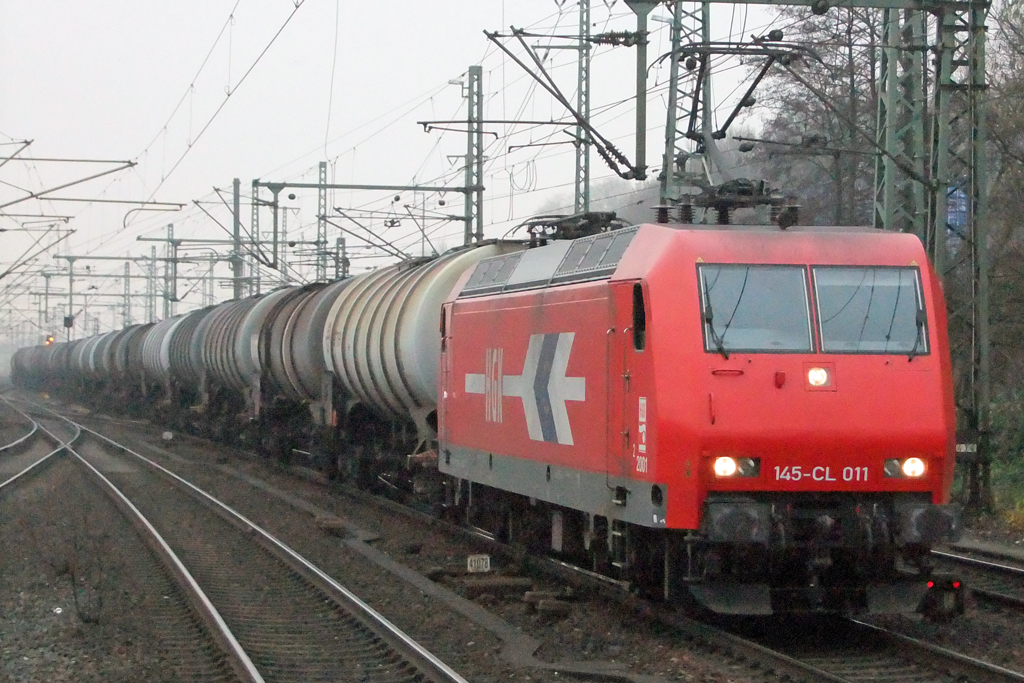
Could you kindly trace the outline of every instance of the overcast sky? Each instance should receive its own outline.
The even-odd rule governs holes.
[[[0,204],[119,167],[115,164],[41,161],[48,158],[136,162],[136,166],[54,192],[50,196],[109,201],[90,203],[29,200],[7,206],[3,212],[71,217],[60,225],[76,230],[70,238],[40,255],[34,269],[59,265],[52,253],[124,256],[148,254],[155,243],[135,241],[139,237],[161,237],[172,222],[176,237],[226,238],[231,216],[213,188],[230,192],[232,178],[239,177],[247,203],[253,179],[316,183],[318,161],[329,161],[329,181],[339,183],[459,185],[466,142],[462,132],[424,132],[416,121],[466,118],[461,82],[470,64],[484,66],[485,119],[565,120],[568,114],[486,39],[482,31],[507,31],[510,25],[545,34],[576,34],[578,6],[569,0],[459,0],[376,3],[282,0],[135,0],[0,2],[0,159],[16,151],[21,140],[33,141],[19,156],[40,161],[10,161],[0,169]],[[561,128],[490,125],[487,138],[486,205],[487,236],[495,238],[532,213],[560,206],[572,210],[573,150]],[[461,243],[462,224],[429,220],[429,216],[462,213],[462,195],[419,195],[333,192],[329,206],[372,211],[363,222],[410,253],[419,253],[421,241],[406,208],[426,216],[436,249]],[[593,111],[596,124],[628,157],[633,158],[634,49],[601,47],[593,52]],[[648,164],[660,165],[667,65],[649,71]],[[308,189],[285,201],[291,239],[315,238],[316,192]],[[633,30],[636,19],[622,1],[593,0],[593,32]],[[720,40],[762,30],[742,7],[716,6],[715,31]],[[546,64],[570,100],[575,100],[575,51],[550,50]],[[6,232],[1,257],[5,271],[42,233]],[[152,201],[185,204],[184,211],[139,211],[108,200]],[[668,31],[664,23],[651,22],[650,62],[668,50]],[[612,172],[594,155],[594,183],[610,192],[629,192],[631,184],[599,185]],[[12,231],[57,218],[0,217],[0,226]],[[726,111],[738,84],[716,85]],[[121,264],[96,262],[95,271],[120,272]],[[549,39],[530,38],[530,45],[552,44]],[[264,209],[260,222],[270,224],[270,212]],[[54,241],[50,232],[38,246]],[[348,241],[357,256],[357,239]]]

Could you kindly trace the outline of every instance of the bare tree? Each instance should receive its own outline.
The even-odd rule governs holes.
[[[874,139],[877,111],[876,63],[881,23],[879,10],[838,7],[819,17],[806,8],[787,8],[780,10],[779,19],[786,23],[785,40],[805,46],[807,56],[795,60],[782,59],[765,80],[757,100],[770,112],[764,123],[762,138],[772,142],[757,145],[755,152],[769,180],[788,194],[794,194],[802,201],[801,220],[807,223],[845,225],[870,223],[875,153],[865,142]]]

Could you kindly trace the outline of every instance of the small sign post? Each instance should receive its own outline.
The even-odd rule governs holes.
[[[467,572],[472,573],[486,573],[490,571],[490,556],[486,554],[468,555],[467,562]]]

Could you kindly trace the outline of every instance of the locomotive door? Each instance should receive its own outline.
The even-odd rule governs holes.
[[[632,414],[636,407],[635,377],[636,353],[644,347],[646,326],[641,285],[639,281],[613,283],[611,300],[614,326],[608,330],[607,417],[608,424],[606,473],[610,477],[631,478],[634,468],[636,442],[646,435],[636,434],[638,426],[633,424]]]

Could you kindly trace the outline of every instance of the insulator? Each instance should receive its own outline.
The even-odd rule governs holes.
[[[680,219],[680,223],[685,224],[693,224],[693,205],[686,203],[679,206]]]
[[[669,213],[670,207],[662,205],[655,207],[656,213],[656,222],[659,224],[669,224]]]

